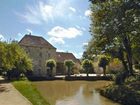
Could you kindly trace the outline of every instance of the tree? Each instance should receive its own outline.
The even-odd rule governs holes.
[[[65,59],[64,64],[67,68],[68,71],[67,72],[68,77],[70,77],[72,67],[76,64],[71,60],[66,60]]]
[[[87,78],[90,70],[91,69],[93,69],[93,65],[91,60],[85,59],[84,61],[83,59],[82,66],[86,72],[87,74]]]
[[[90,29],[92,37],[90,46],[88,46],[90,49],[93,48],[95,52],[93,53],[101,53],[103,52],[111,55],[113,53],[109,53],[113,51],[114,51],[119,59],[121,60],[123,65],[124,65],[127,75],[133,75],[133,64],[132,59],[136,53],[136,52],[133,51],[134,48],[138,48],[140,36],[140,18],[139,20],[140,14],[140,4],[139,6],[140,1],[138,0],[89,0],[92,2],[91,9],[92,13],[91,17],[91,21],[92,23]]]
[[[109,59],[106,58],[108,57],[101,57],[98,65],[100,65],[98,66],[103,68],[103,73],[105,77],[106,74],[106,67],[109,63]]]
[[[13,71],[18,72],[17,74],[19,75],[15,75],[16,78],[19,78],[20,74],[20,73],[24,73],[28,70],[32,70],[32,61],[28,56],[24,50],[18,45],[18,43],[11,42],[13,43],[0,42],[0,50],[1,48],[0,53],[0,68],[7,72],[7,75],[9,79],[12,77],[14,77],[14,73]]]
[[[46,61],[46,66],[49,67],[49,76],[51,76],[52,78],[53,73],[52,75],[53,69],[55,66],[56,68],[56,63],[54,59],[50,59]]]

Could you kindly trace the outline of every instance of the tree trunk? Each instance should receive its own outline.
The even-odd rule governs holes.
[[[50,67],[50,75],[52,78],[53,72],[53,67]]]
[[[70,77],[70,67],[68,67],[68,77]]]
[[[89,75],[89,68],[87,68],[87,78]]]
[[[131,46],[129,38],[129,36],[125,36],[127,37],[124,37],[123,42],[126,52],[127,56],[128,70],[130,75],[133,75],[133,69],[132,64],[133,66],[132,61],[132,53]]]
[[[106,67],[107,66],[103,67],[103,73],[105,77],[106,75]]]
[[[125,70],[128,71],[127,63],[126,62],[124,57],[123,48],[124,47],[120,46],[119,51],[119,58],[121,61],[123,65]]]

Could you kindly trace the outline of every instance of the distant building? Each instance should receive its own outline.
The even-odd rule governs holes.
[[[53,70],[53,73],[54,75],[59,74],[65,74],[66,72],[66,68],[64,66],[64,62],[65,60],[69,60],[70,59],[74,61],[75,63],[80,64],[80,61],[71,53],[60,52],[56,52],[56,48],[43,38],[44,37],[30,35],[26,35],[20,40],[19,44],[26,52],[30,57],[33,61],[33,75],[36,76],[46,77],[48,73],[47,74],[46,60],[53,59],[55,59],[57,63],[57,65],[56,69]]]
[[[56,52],[56,58],[57,66],[56,70],[57,68],[56,74],[66,74],[67,72],[66,71],[66,67],[64,65],[64,61],[67,60],[71,60],[77,64],[77,66],[80,66],[80,60],[75,57],[72,53],[66,52]]]

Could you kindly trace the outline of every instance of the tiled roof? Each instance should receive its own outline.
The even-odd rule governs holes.
[[[80,62],[72,53],[64,52],[56,52],[57,62],[62,62],[62,63],[66,60],[72,60],[76,63],[80,63]]]
[[[42,37],[40,36],[26,35],[20,40],[19,44],[25,46],[30,46],[41,47],[45,47],[57,49],[53,46],[46,40]]]

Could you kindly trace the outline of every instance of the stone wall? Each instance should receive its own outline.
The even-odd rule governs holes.
[[[36,76],[46,77],[47,75],[46,59],[47,60],[52,59],[56,59],[56,49],[52,49],[51,47],[51,49],[46,47],[47,48],[43,47],[28,46],[22,46],[22,47],[26,52],[32,60],[33,62],[33,75]],[[56,69],[53,70],[53,75],[57,74],[56,73]]]

